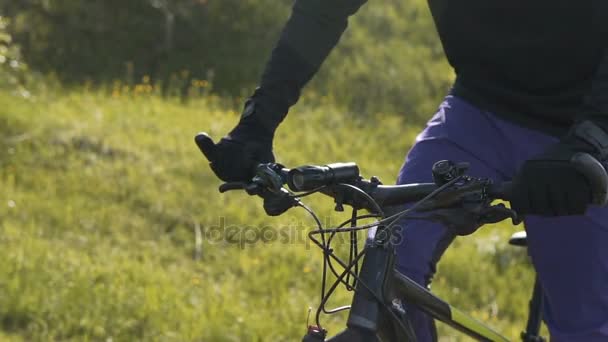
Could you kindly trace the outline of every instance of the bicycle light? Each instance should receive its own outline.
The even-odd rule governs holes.
[[[349,183],[359,178],[359,171],[358,166],[354,163],[350,162],[348,163],[336,163],[323,166],[303,166],[290,170],[288,174],[288,185],[292,191],[306,191],[315,189],[322,186],[339,183]]]

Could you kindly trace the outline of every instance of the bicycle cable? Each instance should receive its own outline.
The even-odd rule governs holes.
[[[353,239],[357,238],[356,231],[372,228],[388,222],[388,226],[383,229],[383,232],[388,230],[397,222],[402,219],[429,219],[422,217],[416,217],[408,218],[407,216],[420,206],[447,188],[461,179],[463,177],[458,177],[439,187],[409,208],[373,223],[362,226],[356,226],[356,221],[360,218],[356,214],[356,209],[354,209],[350,219],[344,222],[336,228],[324,229],[317,215],[308,207],[298,200],[298,205],[306,210],[313,218],[318,226],[317,230],[309,232],[308,236],[323,252],[323,261],[321,295],[321,301],[316,313],[316,322],[318,327],[321,327],[320,320],[320,316],[321,312],[331,314],[349,309],[351,306],[344,306],[329,310],[325,310],[325,305],[340,283],[344,284],[349,291],[354,289],[355,284],[359,283],[374,295],[375,299],[382,304],[393,317],[402,325],[397,316],[380,297],[369,288],[358,276],[358,264],[359,260],[365,253],[366,247],[358,254],[352,246]],[[345,263],[333,253],[333,249],[331,249],[331,242],[334,236],[340,232],[351,232],[351,248],[349,256],[349,263]],[[339,184],[363,194],[366,199],[377,208],[380,213],[384,214],[375,200],[361,189],[348,184]],[[328,266],[332,272],[337,278],[326,293],[327,272]],[[344,268],[344,271],[339,275],[330,260],[333,259]],[[348,281],[343,281],[344,277],[352,277],[353,281],[352,287]],[[372,215],[362,215],[361,218],[378,217],[379,215],[370,214]],[[320,190],[320,188],[307,193],[304,195],[309,195]],[[325,234],[331,233],[326,244],[325,240]],[[321,235],[321,241],[317,240],[313,235]],[[347,223],[351,223],[351,227],[347,228],[343,228]],[[353,267],[357,268],[355,272],[351,271]]]

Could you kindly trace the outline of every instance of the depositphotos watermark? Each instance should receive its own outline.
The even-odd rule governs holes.
[[[260,225],[232,224],[228,222],[225,217],[219,217],[217,223],[203,226],[201,231],[203,239],[208,243],[223,243],[236,244],[242,249],[249,245],[278,243],[283,244],[304,244],[308,250],[313,243],[310,239],[308,235],[311,231],[320,229],[315,225],[307,224],[295,219],[281,225]],[[352,243],[350,233],[344,232],[333,235],[331,242],[332,246]],[[323,227],[328,228],[336,228],[332,223],[331,218],[328,217],[322,220]],[[396,230],[392,237],[393,243],[399,243],[401,240],[400,228]],[[363,230],[358,233],[359,237],[368,236],[368,230]],[[322,239],[320,235],[316,235],[316,239],[321,241]],[[327,240],[331,234],[327,233],[324,238]]]

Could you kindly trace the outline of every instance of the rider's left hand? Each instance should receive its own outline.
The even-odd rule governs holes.
[[[593,190],[588,179],[579,171],[571,161],[573,155],[579,152],[586,152],[602,163],[604,155],[598,144],[591,145],[588,139],[582,139],[575,133],[576,125],[568,135],[539,155],[525,162],[515,177],[514,176],[511,203],[512,208],[520,215],[560,216],[571,215],[583,215],[588,207],[592,202]]]

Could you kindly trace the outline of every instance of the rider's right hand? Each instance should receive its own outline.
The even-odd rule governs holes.
[[[195,138],[197,144],[210,163],[211,168],[218,178],[226,182],[247,182],[251,180],[255,174],[255,168],[257,164],[262,163],[274,162],[274,156],[272,150],[272,145],[275,127],[267,124],[259,113],[253,113],[253,106],[247,105],[240,121],[237,125],[227,136],[223,138],[216,144],[205,134],[200,134]]]
[[[232,139],[229,135],[221,140],[216,144],[211,143],[204,153],[208,160],[211,168],[218,178],[226,182],[246,182],[251,180],[255,173],[255,166],[260,163],[274,162],[274,157],[272,151],[272,145],[253,140],[246,140],[244,141]]]

